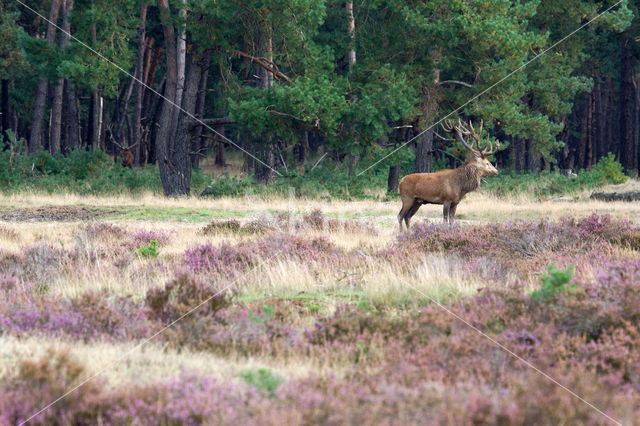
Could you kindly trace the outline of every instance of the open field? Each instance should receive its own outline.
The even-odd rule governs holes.
[[[18,424],[94,372],[101,374],[32,420],[38,424],[575,424],[639,424],[640,409],[640,204],[592,202],[583,197],[573,202],[494,198],[477,192],[460,204],[458,227],[441,227],[440,207],[422,207],[409,234],[398,236],[396,217],[400,202],[324,202],[297,199],[231,198],[90,197],[28,194],[0,195],[0,424]],[[496,341],[536,366],[572,392],[551,381],[496,345]]]

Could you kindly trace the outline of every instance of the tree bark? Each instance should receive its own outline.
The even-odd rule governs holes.
[[[135,108],[132,133],[132,138],[131,143],[136,146],[134,153],[134,158],[135,164],[140,164],[141,143],[142,135],[142,122],[143,106],[145,87],[141,82],[144,81],[146,49],[147,45],[146,34],[146,22],[148,6],[144,0],[140,6],[140,24],[138,30],[138,49],[136,61],[136,69],[135,102]]]
[[[170,166],[171,164],[171,171],[168,175],[171,191],[168,195],[189,195],[190,191],[191,173],[191,137],[190,126],[191,118],[186,114],[180,114],[176,134],[175,144],[172,148]],[[182,95],[182,108],[190,114],[194,114],[198,96],[198,91],[202,69],[199,64],[195,63],[193,56],[189,61],[187,73],[185,80],[185,86]]]
[[[32,153],[43,148],[43,122],[46,105],[48,88],[48,80],[45,78],[41,78],[38,83],[38,86],[34,103],[34,109],[31,130],[29,140],[29,152]],[[48,20],[46,40],[51,45],[55,44],[56,28],[55,24],[57,23],[59,11],[62,0],[52,0]]]
[[[63,92],[62,96],[63,108],[61,118],[61,132],[64,139],[61,140],[61,147],[63,152],[67,152],[78,147],[79,143],[79,118],[75,92],[73,84],[68,79],[63,79]],[[70,39],[70,30],[71,32],[69,17],[74,7],[74,0],[65,0],[63,7],[63,30],[60,43],[61,50],[67,49]]]
[[[221,138],[217,138],[215,160],[214,164],[219,167],[227,167],[225,156],[224,146],[224,142]],[[216,129],[221,135],[225,135],[225,129],[223,125],[219,125]]]
[[[79,148],[80,135],[79,114],[76,96],[73,83],[68,80],[65,80],[64,94],[63,99],[64,103],[63,116],[65,125],[64,130],[65,151],[67,151]]]
[[[275,156],[273,150],[271,135],[265,134],[258,143],[257,157],[264,163],[254,162],[255,170],[255,176],[258,181],[265,184],[271,183],[273,179],[273,168],[275,164]],[[265,23],[262,38],[262,56],[271,62],[273,59],[273,52],[271,28],[270,23]],[[260,80],[260,87],[264,90],[268,90],[273,86],[274,78],[272,73],[259,66],[258,73]]]
[[[635,109],[635,94],[633,76],[633,54],[628,36],[626,34],[621,37],[620,42],[621,61],[620,66],[620,119],[619,123],[620,127],[620,157],[625,170],[629,173],[635,174],[637,171],[637,148],[635,144],[633,127],[634,121],[633,117]]]
[[[212,53],[211,51],[207,51],[204,57],[202,71],[199,83],[195,114],[201,121],[205,116],[206,99],[209,71]],[[192,143],[192,167],[199,167],[199,162],[201,157],[205,151],[206,143],[203,133],[204,131],[203,126],[198,126],[195,130],[195,136]],[[221,140],[219,148],[221,150],[222,160],[224,166],[224,146]],[[224,134],[224,127],[220,126],[217,130]]]
[[[346,2],[346,11],[348,19],[348,32],[350,43],[348,54],[348,63],[351,68],[356,62],[355,37],[355,20],[353,10],[353,2]]]
[[[430,129],[421,136],[418,139],[416,146],[415,171],[417,173],[427,173],[431,172],[432,168],[433,137],[433,129]]]
[[[192,56],[189,65],[188,76],[185,80],[185,89],[182,95],[182,105],[176,105],[178,78],[178,55],[176,45],[175,30],[172,23],[168,0],[157,0],[162,25],[165,44],[165,57],[166,61],[164,98],[159,119],[159,127],[156,134],[156,156],[160,171],[160,175],[165,195],[170,196],[187,196],[190,192],[191,170],[190,152],[191,140],[190,126],[192,119],[186,114],[181,114],[174,128],[174,110],[179,106],[190,114],[194,113],[201,73],[201,69]]]
[[[2,93],[1,101],[0,112],[2,116],[1,122],[2,126],[2,134],[4,138],[4,146],[1,148],[4,150],[9,150],[9,140],[8,131],[11,130],[10,120],[9,97],[9,79],[2,79],[1,86]]]
[[[52,99],[51,114],[50,125],[49,152],[54,155],[61,151],[62,109],[63,99],[64,79],[59,79],[54,89]]]
[[[187,12],[185,8],[186,4],[186,0],[180,0],[182,6],[178,12],[179,18],[179,29],[177,37],[176,50],[177,80],[176,93],[174,101],[177,106],[181,106],[185,82],[186,56],[186,23],[185,21]],[[173,109],[173,114],[172,119],[173,123],[172,127],[177,130],[177,125],[179,117],[181,114],[181,109],[177,107]]]
[[[387,193],[394,193],[398,191],[399,179],[399,173],[400,169],[399,165],[393,165],[389,167],[387,187]]]

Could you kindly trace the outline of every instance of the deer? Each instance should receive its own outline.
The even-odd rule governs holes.
[[[487,158],[499,150],[499,142],[494,150],[493,143],[489,142],[488,147],[481,148],[483,121],[477,132],[472,123],[465,124],[459,119],[456,126],[446,119],[442,126],[447,133],[455,133],[458,139],[470,152],[472,158],[460,167],[431,173],[415,173],[403,177],[399,184],[399,191],[402,202],[402,207],[398,215],[398,219],[401,233],[403,229],[403,219],[408,232],[411,219],[422,205],[427,204],[443,205],[443,217],[445,223],[451,225],[455,221],[456,208],[466,194],[479,188],[482,177],[498,175],[498,171]],[[468,136],[474,140],[469,143]],[[472,147],[475,140],[476,148]]]
[[[140,143],[138,142],[133,145],[126,147],[124,147],[116,142],[113,137],[111,139],[112,143],[120,149],[119,155],[121,160],[121,165],[124,167],[132,168],[135,160],[132,150]]]

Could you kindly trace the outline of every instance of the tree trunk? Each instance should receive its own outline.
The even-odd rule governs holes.
[[[177,79],[176,93],[174,101],[177,106],[181,106],[185,82],[186,56],[186,25],[185,21],[187,12],[185,8],[186,4],[186,0],[180,0],[182,6],[179,11],[179,29],[177,37],[176,51]],[[181,114],[181,109],[177,107],[173,109],[173,115],[172,117],[173,123],[172,127],[177,130],[178,119]]]
[[[65,126],[65,150],[67,151],[79,148],[80,134],[79,115],[76,96],[73,84],[69,80],[65,80],[64,95],[63,99],[64,103],[63,115]]]
[[[48,88],[48,80],[45,78],[41,78],[38,83],[38,86],[34,103],[34,108],[32,124],[29,141],[29,152],[32,153],[43,148],[43,121],[45,112]],[[56,29],[56,24],[58,20],[58,15],[62,0],[52,0],[48,20],[46,40],[51,45],[55,44]]]
[[[206,98],[208,82],[209,71],[212,53],[211,51],[207,51],[204,58],[201,76],[199,84],[196,106],[196,117],[201,119],[205,117]],[[198,126],[195,132],[195,136],[192,143],[192,167],[199,167],[199,162],[201,157],[205,151],[206,144],[205,139],[203,136],[204,126]],[[221,140],[219,148],[221,150],[222,164],[224,167],[224,146]],[[224,134],[224,127],[220,126],[217,130]],[[216,165],[218,160],[216,156]]]
[[[415,173],[427,173],[431,172],[432,168],[433,137],[433,129],[430,129],[418,138],[416,146],[415,169]]]
[[[63,81],[62,95],[63,109],[61,112],[61,128],[60,130],[64,137],[62,146],[61,147],[63,152],[67,152],[78,147],[79,143],[79,119],[75,93],[73,84],[69,80],[65,79]],[[70,30],[71,32],[69,17],[74,7],[74,0],[65,0],[63,4],[63,29],[60,42],[60,46],[62,51],[66,49],[70,40]]]
[[[255,167],[255,176],[258,181],[265,184],[271,183],[273,179],[273,169],[275,162],[275,157],[273,152],[272,139],[271,135],[264,135],[258,143],[259,145],[257,156],[264,164],[257,162],[254,163]],[[263,35],[262,54],[267,60],[272,61],[273,57],[272,37],[270,24],[266,23]],[[273,85],[274,81],[273,74],[260,66],[257,73],[260,77],[260,87],[264,90],[269,90]]]
[[[353,10],[353,2],[346,2],[346,11],[348,19],[348,33],[350,41],[349,49],[348,54],[348,63],[351,68],[356,62],[355,37],[355,20]]]
[[[134,114],[132,138],[131,143],[136,146],[134,153],[134,160],[135,164],[140,164],[140,160],[142,132],[142,118],[145,87],[141,82],[144,82],[145,66],[144,59],[145,61],[147,43],[146,36],[146,21],[148,6],[144,0],[140,6],[140,24],[138,30],[138,49],[136,61],[136,70],[135,101],[135,110]]]
[[[635,110],[635,95],[633,77],[633,53],[630,44],[631,42],[627,35],[623,35],[620,40],[620,50],[621,54],[620,71],[620,145],[620,156],[623,165],[626,171],[633,174],[637,172],[637,149],[633,135],[633,113]]]
[[[400,169],[399,165],[393,165],[389,167],[387,187],[387,193],[394,193],[398,191],[399,179],[399,175]]]
[[[189,195],[190,191],[191,171],[191,141],[192,133],[191,128],[192,118],[187,114],[180,114],[176,134],[176,139],[171,154],[171,172],[167,177],[170,183],[170,192],[166,195]],[[182,94],[182,108],[191,115],[194,114],[198,96],[198,91],[202,69],[199,64],[195,63],[193,56],[189,62],[186,78],[184,90]]]
[[[162,25],[165,44],[165,58],[166,62],[164,98],[162,104],[162,108],[158,122],[159,126],[156,135],[156,158],[159,166],[161,179],[165,195],[170,196],[184,196],[189,194],[190,190],[191,171],[190,152],[190,137],[189,126],[192,119],[184,114],[174,128],[174,112],[177,107],[175,103],[177,93],[178,71],[175,31],[172,23],[168,0],[157,0]],[[183,97],[182,108],[192,114],[195,108],[198,84],[200,80],[200,67],[192,62]]]
[[[64,79],[60,78],[58,81],[54,89],[52,99],[51,114],[50,125],[49,152],[53,155],[57,154],[61,149],[62,106],[63,102]]]
[[[218,138],[216,145],[215,165],[221,167],[225,167],[227,166],[225,158],[224,143],[223,139]],[[215,129],[223,136],[225,131],[224,125],[220,125]]]
[[[2,79],[1,86],[2,93],[0,102],[1,104],[0,108],[2,129],[2,134],[4,139],[4,143],[3,150],[9,150],[9,140],[8,131],[11,130],[10,120],[9,97],[9,79]]]

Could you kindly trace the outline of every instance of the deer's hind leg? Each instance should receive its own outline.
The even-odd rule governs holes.
[[[418,200],[414,200],[413,203],[404,218],[407,230],[409,229],[410,223],[411,218],[413,217],[423,203],[422,202]]]
[[[403,226],[402,223],[406,216],[409,212],[413,206],[414,202],[415,201],[413,197],[401,196],[402,202],[402,207],[397,217],[398,219],[400,230],[401,231],[403,230]]]

